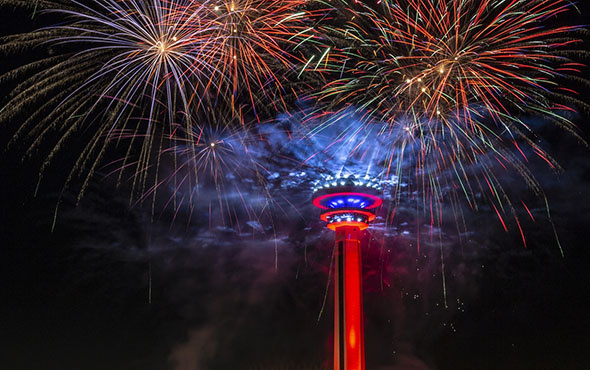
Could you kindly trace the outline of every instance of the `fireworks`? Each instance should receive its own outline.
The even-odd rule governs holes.
[[[358,0],[341,10],[341,27],[323,27],[326,39],[332,41],[323,48],[331,51],[314,60],[313,69],[323,71],[327,84],[315,94],[323,109],[319,114],[326,115],[325,110],[337,110],[339,114],[330,113],[323,125],[329,125],[354,113],[368,126],[376,123],[378,127],[362,129],[351,127],[351,132],[362,136],[369,130],[378,130],[387,148],[387,156],[382,161],[385,171],[415,185],[423,195],[433,223],[440,218],[436,203],[444,199],[450,188],[464,194],[471,208],[477,209],[480,195],[485,194],[505,227],[502,214],[512,214],[520,227],[515,211],[501,184],[494,166],[513,167],[537,194],[542,195],[541,187],[526,166],[528,158],[525,152],[533,152],[554,167],[558,166],[537,143],[534,132],[521,117],[534,116],[553,121],[576,136],[578,132],[566,114],[575,106],[588,108],[564,82],[581,81],[576,75],[583,66],[568,59],[579,42],[572,34],[580,28],[571,26],[551,27],[548,20],[568,11],[572,5],[566,1],[550,1],[396,0],[370,6]]]
[[[41,176],[56,154],[82,131],[90,134],[67,181],[79,174],[85,175],[81,194],[109,148],[126,143],[118,177],[132,169],[133,191],[141,200],[155,193],[160,184],[178,180],[181,171],[181,184],[208,184],[222,193],[234,170],[248,155],[234,155],[250,145],[224,146],[241,130],[250,131],[253,122],[276,122],[279,111],[295,117],[296,101],[318,102],[303,120],[304,137],[311,138],[337,122],[346,123],[323,150],[371,160],[369,171],[397,181],[393,197],[399,200],[402,183],[421,193],[433,223],[442,221],[441,203],[461,192],[471,208],[477,209],[482,197],[492,205],[504,225],[503,214],[512,214],[518,224],[515,209],[502,187],[497,168],[513,168],[539,196],[543,190],[526,164],[532,152],[555,168],[559,167],[543,149],[525,117],[531,116],[549,120],[578,135],[567,113],[580,106],[589,108],[569,86],[588,82],[576,76],[582,65],[569,59],[578,42],[575,26],[553,26],[555,18],[573,7],[565,0],[504,1],[442,0],[339,1],[267,0],[196,1],[190,0],[93,0],[88,2],[42,1],[37,3],[44,16],[61,24],[3,39],[1,51],[18,55],[42,44],[49,52],[1,76],[0,82],[16,84],[0,114],[1,122],[22,121],[12,141],[25,137],[29,140],[28,154],[42,147],[43,139],[57,138],[40,170]],[[160,174],[162,159],[172,153],[172,176]],[[23,6],[22,1],[7,0],[2,3]]]

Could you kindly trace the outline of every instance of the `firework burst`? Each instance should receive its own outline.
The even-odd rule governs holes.
[[[123,179],[132,184],[132,197],[136,205],[148,201],[152,204],[152,215],[171,213],[174,221],[179,214],[188,216],[187,223],[191,224],[195,215],[197,224],[202,225],[203,220],[209,219],[209,227],[220,227],[240,230],[247,221],[260,224],[259,219],[272,198],[267,186],[268,171],[266,170],[258,152],[266,145],[265,139],[259,134],[256,125],[247,125],[229,111],[222,113],[212,109],[192,113],[190,119],[193,123],[188,127],[182,123],[173,124],[174,132],[157,138],[158,150],[151,151],[149,161],[153,165],[145,169],[145,173],[138,173],[136,169],[138,160],[142,162],[141,153],[124,157],[107,165],[109,176],[116,176],[119,182]],[[136,139],[136,135],[130,131],[127,136],[131,139]],[[152,179],[148,184],[141,182],[146,178]]]
[[[90,127],[93,133],[80,154],[67,181],[79,174],[86,173],[80,196],[108,147],[119,143],[122,138],[119,134],[132,132],[143,140],[140,144],[143,160],[136,163],[140,174],[150,164],[146,161],[154,147],[154,139],[158,131],[171,132],[171,127],[157,123],[170,123],[175,121],[177,111],[188,111],[190,102],[198,91],[198,79],[186,72],[195,64],[193,54],[207,47],[195,29],[199,15],[195,8],[190,15],[181,13],[188,1],[157,1],[153,2],[97,0],[88,5],[74,1],[70,3],[40,2],[45,18],[65,20],[63,25],[53,26],[27,33],[9,36],[3,39],[2,51],[6,53],[20,53],[41,46],[49,47],[49,53],[40,58],[16,68],[1,77],[2,82],[17,81],[0,116],[0,121],[9,122],[23,120],[12,141],[25,137],[31,140],[27,155],[39,148],[43,140],[53,136],[58,138],[40,170],[40,179],[55,155],[77,133]],[[130,141],[129,152],[139,141],[135,139]],[[213,72],[201,66],[204,74]]]
[[[246,106],[252,109],[256,117],[260,122],[259,111],[273,112],[289,110],[285,97],[297,95],[294,82],[297,66],[302,61],[295,50],[300,40],[314,38],[310,21],[321,13],[321,10],[310,10],[306,0],[232,0],[230,1],[211,1],[205,4],[208,11],[205,17],[211,24],[209,38],[211,42],[210,49],[199,55],[217,72],[211,75],[208,86],[214,98],[229,101],[233,111],[241,114],[240,110]]]
[[[572,3],[556,0],[518,1],[425,0],[393,0],[370,5],[362,1],[344,2],[339,17],[343,26],[321,28],[328,41],[323,53],[314,55],[315,62],[306,64],[307,69],[320,70],[328,82],[316,95],[322,110],[308,122],[315,122],[322,116],[327,117],[314,133],[337,121],[356,115],[367,127],[352,126],[344,136],[358,135],[361,142],[366,132],[377,130],[389,154],[381,162],[387,173],[394,173],[404,183],[412,183],[424,196],[424,206],[430,214],[432,224],[441,221],[441,210],[437,203],[452,196],[447,189],[457,190],[464,195],[471,208],[477,209],[482,196],[491,203],[504,227],[504,214],[513,216],[520,229],[517,213],[502,186],[500,170],[514,168],[538,196],[543,194],[541,187],[527,166],[529,153],[534,153],[555,168],[559,165],[540,147],[538,137],[525,121],[531,116],[554,122],[579,138],[578,131],[569,118],[574,107],[589,108],[567,85],[589,83],[578,76],[583,66],[571,60],[580,41],[574,34],[581,27],[552,25],[549,20],[571,10]],[[377,122],[379,127],[368,127]]]
[[[392,122],[402,114],[430,120],[448,115],[461,115],[467,129],[473,129],[483,111],[498,122],[505,121],[505,116],[514,117],[514,112],[553,115],[552,111],[567,108],[555,102],[560,100],[587,107],[583,101],[575,99],[575,92],[559,84],[566,78],[575,79],[582,65],[567,59],[565,50],[580,42],[577,38],[566,36],[581,28],[572,26],[549,27],[545,24],[551,18],[568,11],[571,4],[566,1],[519,1],[505,2],[458,0],[405,0],[384,2],[376,10],[361,3],[360,10],[350,10],[349,21],[344,27],[333,31],[348,44],[341,48],[340,54],[331,53],[334,63],[330,68],[345,75],[328,83],[320,96],[325,99],[331,98],[359,109],[368,109],[379,121]]]

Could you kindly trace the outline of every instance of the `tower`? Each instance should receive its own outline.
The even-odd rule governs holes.
[[[380,188],[377,180],[366,177],[362,178],[336,178],[328,177],[326,182],[320,185],[314,190],[313,198],[313,204],[322,210],[321,219],[326,222],[328,228],[335,231],[335,264],[334,279],[335,283],[334,340],[334,370],[365,370],[362,289],[361,250],[361,231],[368,228],[370,222],[375,219],[375,211],[382,203],[379,193]]]

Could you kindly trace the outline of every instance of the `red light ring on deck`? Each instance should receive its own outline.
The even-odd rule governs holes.
[[[333,209],[322,205],[321,202],[326,199],[338,197],[346,197],[355,196],[364,197],[370,199],[374,201],[374,203],[367,207],[362,209],[373,209],[381,206],[383,202],[382,199],[377,196],[370,194],[366,193],[350,192],[343,192],[339,193],[330,193],[319,196],[313,200],[313,204],[317,207],[321,209]]]

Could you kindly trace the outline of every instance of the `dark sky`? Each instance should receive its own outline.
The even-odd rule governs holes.
[[[17,145],[1,154],[0,279],[0,368],[14,370],[69,370],[322,369],[330,355],[332,322],[331,289],[322,315],[331,249],[331,235],[308,202],[312,193],[307,180],[298,181],[297,170],[277,162],[282,177],[273,185],[277,193],[288,195],[299,208],[273,213],[265,225],[244,222],[239,231],[221,226],[221,222],[189,221],[182,212],[173,224],[170,212],[161,212],[152,222],[149,207],[129,206],[127,189],[115,189],[110,179],[96,175],[80,205],[74,206],[75,191],[67,191],[53,233],[51,229],[55,207],[67,168],[58,163],[51,168],[37,197],[33,196],[41,157],[21,160],[23,148]],[[489,207],[465,214],[468,231],[459,238],[452,222],[435,232],[433,242],[424,224],[406,203],[390,228],[378,225],[365,235],[364,268],[367,369],[426,370],[499,369],[522,370],[589,369],[590,289],[588,237],[584,234],[590,226],[590,150],[561,130],[538,123],[546,148],[565,169],[560,173],[551,172],[544,164],[533,160],[530,165],[544,187],[565,256],[561,257],[542,199],[531,197],[523,182],[507,179],[511,194],[527,199],[537,222],[524,221],[527,249],[513,225],[506,234]],[[0,31],[4,34],[33,27],[24,15],[1,8]],[[589,140],[588,115],[580,115],[575,119]],[[440,254],[442,248],[445,261],[446,300],[444,296]],[[1,145],[5,145],[13,132],[0,126]],[[417,254],[417,238],[421,244],[421,253]]]

